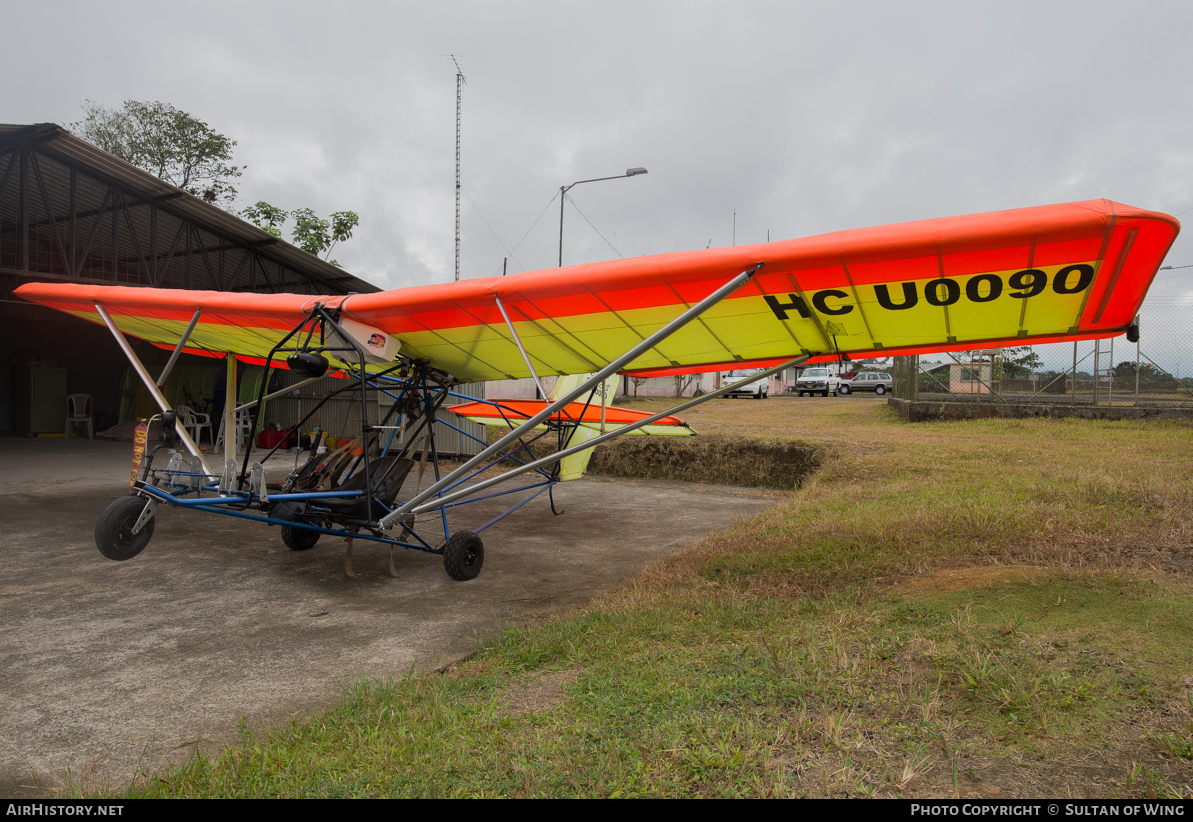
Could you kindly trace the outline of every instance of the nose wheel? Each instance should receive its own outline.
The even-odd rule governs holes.
[[[122,561],[137,556],[147,545],[153,535],[155,520],[151,512],[142,522],[142,516],[150,502],[139,496],[125,496],[114,501],[102,513],[95,526],[95,542],[100,553],[111,560]],[[138,522],[142,526],[137,530]]]

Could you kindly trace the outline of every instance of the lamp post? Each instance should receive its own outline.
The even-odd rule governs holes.
[[[563,227],[564,211],[564,207],[566,199],[566,193],[574,186],[584,183],[630,177],[649,173],[647,168],[637,167],[627,169],[626,174],[578,181],[569,185],[561,186],[560,191],[561,206],[559,244],[559,267],[562,267]]]

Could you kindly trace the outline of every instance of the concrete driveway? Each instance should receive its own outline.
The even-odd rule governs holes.
[[[449,579],[438,556],[415,552],[396,553],[397,580],[388,576],[388,549],[357,541],[354,580],[344,574],[342,541],[325,537],[312,551],[292,552],[282,544],[278,530],[242,519],[160,508],[155,534],[144,554],[121,564],[104,559],[93,546],[94,523],[106,505],[126,491],[131,444],[97,441],[0,438],[0,662],[3,666],[3,710],[0,716],[0,796],[34,797],[64,781],[66,773],[89,786],[124,783],[136,772],[186,758],[197,744],[211,751],[234,740],[242,715],[254,729],[326,706],[358,678],[385,678],[437,667],[470,654],[484,636],[583,604],[600,592],[739,517],[754,515],[781,498],[776,492],[672,482],[586,479],[560,486],[555,497],[567,513],[553,517],[544,495],[484,533],[486,555],[481,576],[463,584]],[[499,500],[457,509],[452,527],[476,527],[499,513]]]

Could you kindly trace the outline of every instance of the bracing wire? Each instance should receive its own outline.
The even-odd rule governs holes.
[[[578,207],[575,203],[573,198],[568,195],[567,199],[577,211],[593,229],[620,258],[625,258],[600,231]]]
[[[519,241],[509,253],[512,257],[513,254],[520,246],[534,229],[558,196],[558,191],[546,205],[540,214],[531,226]],[[519,262],[519,266],[525,270]]]
[[[479,216],[498,242],[501,247],[506,251],[507,256],[514,260],[519,266],[524,268],[511,251],[507,249],[504,242],[492,227],[487,220],[468,192],[466,188],[460,187],[464,194]]]

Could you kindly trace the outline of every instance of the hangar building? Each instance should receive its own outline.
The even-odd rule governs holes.
[[[97,431],[138,414],[147,401],[127,375],[127,361],[107,329],[18,299],[12,290],[31,281],[270,293],[346,294],[375,292],[380,289],[280,239],[77,138],[57,124],[0,125],[0,434],[33,434],[49,425],[37,417],[65,419],[65,394],[90,394]],[[175,369],[172,403],[191,399],[218,414],[224,403],[223,364],[186,354]],[[170,352],[133,340],[135,350],[148,367],[165,363]],[[47,391],[55,392],[48,406],[44,398]]]

